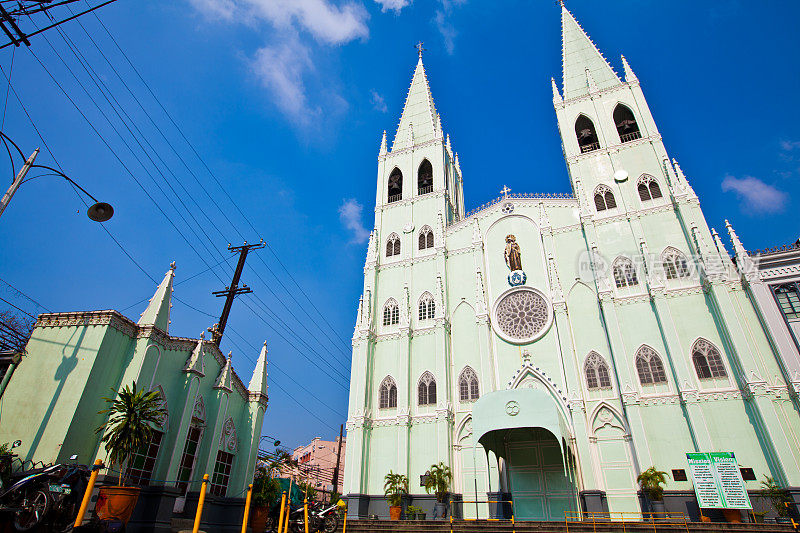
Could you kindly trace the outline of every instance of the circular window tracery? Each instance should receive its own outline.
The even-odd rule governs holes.
[[[496,301],[494,313],[494,326],[497,333],[507,341],[519,344],[531,342],[542,336],[550,324],[551,318],[550,305],[546,297],[537,290],[527,287],[506,292]]]

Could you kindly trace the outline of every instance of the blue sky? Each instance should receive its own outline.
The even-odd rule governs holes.
[[[32,313],[115,308],[136,320],[173,259],[178,265],[171,334],[195,337],[213,322],[223,303],[210,292],[224,288],[235,263],[226,245],[263,237],[271,245],[250,259],[242,279],[256,291],[235,303],[223,347],[246,383],[263,340],[270,342],[270,406],[263,431],[293,446],[316,436],[332,437],[346,416],[349,343],[362,282],[367,232],[373,221],[376,162],[381,132],[394,133],[416,59],[413,43],[424,41],[426,67],[436,104],[462,164],[467,210],[496,197],[504,183],[516,192],[570,192],[551,101],[550,76],[560,82],[560,17],[553,1],[401,0],[190,0],[134,2],[121,0],[97,13],[145,81],[145,86],[93,15],[81,21],[119,76],[76,22],[63,28],[82,63],[55,30],[34,38],[30,50],[13,50],[0,50],[0,63],[52,153],[45,148],[12,91],[8,97],[2,127],[27,153],[42,145],[39,163],[60,166],[94,195],[115,205],[117,215],[105,225],[129,257],[100,226],[85,219],[83,203],[65,183],[46,176],[24,185],[0,221],[0,277],[39,302],[41,308],[0,284],[3,297]],[[567,5],[618,71],[623,52],[638,76],[670,155],[679,161],[699,196],[710,224],[720,230],[728,217],[749,249],[792,243],[800,234],[796,216],[800,171],[800,109],[795,100],[800,89],[800,4],[791,1],[751,3],[737,0],[655,2],[570,0]],[[119,101],[124,119],[138,143],[108,103]],[[81,111],[77,110],[37,60],[38,58]],[[320,421],[296,405],[290,394],[324,421]]]

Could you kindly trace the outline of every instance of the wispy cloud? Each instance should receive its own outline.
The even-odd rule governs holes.
[[[723,192],[733,192],[740,199],[743,209],[751,211],[758,214],[773,213],[777,213],[783,211],[788,201],[788,194],[764,182],[756,177],[748,176],[741,178],[737,178],[728,174],[722,181],[721,186]]]
[[[381,10],[385,12],[389,10],[394,10],[397,14],[405,7],[411,4],[413,0],[375,0],[375,2],[381,6]]]
[[[780,146],[782,150],[787,152],[795,150],[800,148],[800,141],[780,140]]]
[[[454,53],[455,45],[455,39],[458,33],[452,23],[448,20],[452,12],[454,7],[465,3],[467,0],[441,0],[441,9],[437,9],[433,20],[443,39],[445,49],[450,56]]]
[[[371,92],[371,102],[374,109],[382,113],[386,113],[388,110],[384,97],[380,95],[374,88]]]
[[[274,30],[268,33],[270,42],[260,47],[249,57],[249,65],[253,74],[268,90],[276,106],[296,124],[306,126],[320,113],[320,106],[309,103],[313,95],[309,95],[308,78],[314,75],[314,49],[305,37],[309,36],[321,46],[332,46],[341,45],[355,40],[368,38],[369,34],[367,23],[369,15],[361,3],[353,0],[336,3],[331,0],[189,0],[194,7],[208,19],[241,24],[257,30],[264,24]],[[327,94],[328,98],[336,102],[339,108],[346,107],[346,103],[341,96]],[[326,90],[330,92],[330,84],[325,84]]]
[[[369,236],[369,231],[363,226],[362,217],[363,206],[353,198],[344,200],[339,210],[340,221],[351,234],[351,243],[356,244],[360,244],[365,243]]]

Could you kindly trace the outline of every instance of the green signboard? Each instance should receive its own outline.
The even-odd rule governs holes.
[[[752,509],[749,499],[735,456],[733,452],[711,452],[709,453],[686,453],[687,459],[690,468],[699,508],[708,508]]]

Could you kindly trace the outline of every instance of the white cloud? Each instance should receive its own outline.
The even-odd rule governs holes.
[[[365,243],[369,236],[369,232],[364,226],[362,222],[362,216],[363,206],[353,198],[344,200],[339,209],[340,222],[352,233],[351,243],[360,244]]]
[[[328,0],[238,0],[241,4],[250,6],[254,15],[259,16],[267,20],[277,27],[289,27],[296,24],[306,30],[318,40],[327,44],[342,44],[356,39],[368,37],[369,32],[366,22],[369,16],[363,5],[353,2],[347,2],[338,7]]]
[[[262,47],[256,51],[250,65],[252,70],[263,86],[269,90],[277,107],[298,124],[307,125],[313,117],[320,114],[320,109],[312,109],[308,106],[306,91],[303,81],[303,76],[305,72],[313,67],[308,48],[302,45],[295,35],[280,44],[270,47]]]
[[[380,5],[383,12],[390,10],[394,10],[397,14],[405,7],[411,4],[412,0],[375,0],[376,3]]]
[[[441,10],[437,10],[434,20],[439,31],[442,36],[446,50],[449,55],[452,55],[454,51],[455,42],[455,37],[457,36],[457,32],[453,26],[446,19],[445,13]]]
[[[800,148],[800,141],[793,141],[782,140],[780,143],[781,149],[784,151],[792,151],[796,149]]]
[[[371,92],[371,101],[373,108],[382,113],[386,113],[388,110],[384,97],[379,94],[378,92],[373,89]]]
[[[742,208],[751,210],[756,213],[774,213],[782,211],[785,207],[788,200],[788,194],[771,185],[767,184],[759,179],[751,176],[746,176],[742,178],[737,178],[728,174],[723,180],[721,186],[724,192],[733,191],[742,202]]]

